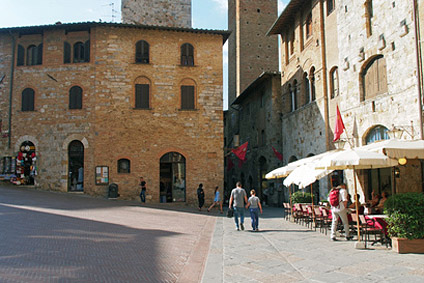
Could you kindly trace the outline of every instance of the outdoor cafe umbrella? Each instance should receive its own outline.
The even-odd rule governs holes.
[[[391,158],[381,153],[359,148],[355,148],[351,149],[342,149],[338,150],[331,154],[319,160],[315,164],[315,169],[337,170],[352,169],[354,170],[354,190],[356,207],[355,208],[357,212],[359,211],[357,195],[357,176],[356,169],[364,169],[383,168],[396,166],[398,164],[397,160]],[[357,224],[358,226],[358,242],[360,241],[360,237],[359,220]]]
[[[361,147],[363,149],[372,151],[382,153],[386,155],[391,158],[395,158],[397,159],[401,158],[414,159],[424,159],[424,140],[403,140],[391,139],[389,140],[380,141]]]

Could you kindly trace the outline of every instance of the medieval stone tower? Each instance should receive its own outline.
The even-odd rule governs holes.
[[[228,69],[229,77],[228,98],[229,106],[242,92],[248,86],[264,72],[276,72],[279,70],[278,55],[278,38],[274,36],[266,36],[267,32],[278,17],[278,5],[277,0],[228,0],[228,29],[232,32],[229,41],[229,64]]]
[[[191,0],[172,0],[174,1],[166,0],[122,0],[121,7],[122,23],[133,24],[153,25],[160,26],[192,28],[191,19]]]

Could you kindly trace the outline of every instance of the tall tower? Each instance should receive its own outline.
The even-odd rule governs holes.
[[[229,59],[228,70],[229,76],[228,81],[229,85],[228,90],[228,101],[229,105],[263,72],[278,72],[279,68],[278,57],[278,38],[274,36],[266,36],[267,32],[278,17],[278,5],[277,0],[228,0],[228,29],[232,32],[229,41]]]
[[[191,0],[122,0],[121,7],[121,15],[123,23],[131,24],[154,25],[159,26],[192,28],[191,17]]]

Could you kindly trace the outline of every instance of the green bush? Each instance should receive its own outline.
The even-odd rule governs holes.
[[[424,194],[420,193],[411,193],[397,194],[390,197],[386,200],[384,212],[390,217],[387,218],[388,228],[388,233],[390,237],[395,237],[413,239],[424,239]]]
[[[310,193],[306,193],[301,191],[297,191],[292,194],[292,203],[311,203],[312,199],[312,194]]]

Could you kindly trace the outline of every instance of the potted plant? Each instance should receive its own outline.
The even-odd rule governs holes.
[[[385,203],[385,212],[388,216],[387,220],[388,226],[388,234],[392,240],[392,248],[399,253],[424,253],[424,194],[411,192],[409,193],[397,194],[389,197]]]
[[[312,199],[312,194],[310,193],[306,193],[301,191],[297,191],[292,194],[292,203],[311,203]]]

